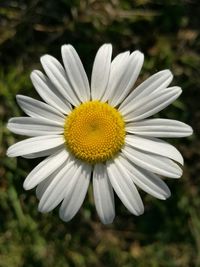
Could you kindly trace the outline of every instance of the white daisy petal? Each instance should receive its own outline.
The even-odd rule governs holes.
[[[112,45],[108,44],[103,44],[105,45],[101,46],[96,55],[93,66],[91,80],[91,94],[92,100],[101,100],[106,89],[107,85],[109,79],[111,62],[112,50]]]
[[[39,203],[38,210],[41,212],[48,212],[52,210],[64,199],[65,195],[66,188],[69,186],[70,182],[74,175],[77,171],[80,166],[76,164],[74,164],[74,161],[68,161],[68,163],[64,166],[63,167],[54,178],[46,189],[41,198]]]
[[[118,196],[126,207],[130,212],[136,215],[141,215],[144,211],[144,207],[142,201],[138,192],[129,174],[123,166],[122,164],[115,160],[111,160],[107,162],[107,170],[110,181],[114,189]]]
[[[63,97],[57,90],[50,80],[40,71],[38,70],[34,70],[31,74],[31,80],[34,86],[38,93],[44,101],[48,104],[52,106],[62,113],[65,114],[69,114],[71,110],[71,106]]]
[[[60,218],[66,222],[72,219],[78,211],[80,208],[85,198],[87,191],[89,185],[92,168],[92,166],[91,165],[82,163],[81,168],[81,172],[77,175],[71,178],[71,183],[65,192],[65,197],[59,211]]]
[[[49,156],[57,152],[61,149],[63,148],[63,144],[62,144],[58,146],[53,148],[42,151],[39,151],[35,153],[31,153],[24,155],[21,156],[24,158],[31,159],[43,157]]]
[[[37,185],[36,190],[36,196],[39,201],[42,197],[44,193],[45,192],[52,181],[57,174],[61,170],[63,166],[61,164],[61,168],[60,166],[57,170],[47,177],[47,178]]]
[[[111,99],[111,95],[113,95],[115,90],[120,82],[121,79],[124,72],[124,69],[126,69],[129,59],[130,52],[128,50],[127,52],[121,53],[115,57],[111,63],[109,80],[104,94],[101,100],[104,102],[108,101],[108,99]]]
[[[118,156],[120,157],[116,159],[116,161],[120,161],[123,166],[127,169],[127,171],[131,173],[131,178],[135,184],[139,187],[144,191],[157,198],[160,199],[164,200],[170,197],[171,194],[169,189],[167,185],[160,179],[160,177],[155,174],[145,170],[139,167],[134,165],[134,164],[129,162],[128,160],[121,156]]]
[[[124,67],[123,69],[118,66],[119,71],[118,72],[119,76],[113,76],[114,81],[112,80],[111,79],[111,83],[115,84],[115,86],[112,90],[112,94],[110,97],[109,102],[112,106],[116,106],[123,101],[134,85],[138,77],[143,64],[144,59],[144,55],[140,52],[138,51],[134,51],[129,57],[127,63]]]
[[[172,178],[180,178],[182,174],[182,169],[175,163],[171,160],[162,156],[161,156],[147,152],[144,152],[129,146],[125,145],[126,146],[122,149],[122,153],[131,161],[137,165],[145,169],[158,174],[161,175]]]
[[[65,141],[63,137],[64,136],[54,135],[50,135],[46,136],[39,136],[30,138],[19,142],[9,147],[7,151],[7,155],[10,157],[14,157],[21,156],[28,154],[35,153],[40,151],[44,151],[52,148],[60,146],[62,143],[63,145]]]
[[[156,138],[148,137],[142,137],[134,135],[129,135],[126,135],[126,144],[135,148],[145,151],[155,154],[161,155],[162,156],[167,157],[174,160],[183,165],[184,162],[181,154],[175,147],[164,141]]]
[[[137,102],[138,101],[144,97],[149,95],[156,91],[161,91],[169,86],[173,78],[173,77],[172,73],[168,70],[163,70],[151,76],[137,87],[131,93],[123,102],[120,106],[121,111],[122,110],[125,110],[127,105],[129,105],[130,101],[132,103],[133,100],[135,103],[137,98]]]
[[[7,128],[14,133],[27,136],[37,136],[53,134],[59,134],[63,133],[64,129],[63,130],[63,125],[60,125],[60,123],[41,118],[23,117],[15,117],[17,118],[12,118],[8,121]]]
[[[75,49],[70,45],[63,45],[61,51],[62,51],[62,55],[63,61],[67,75],[69,81],[71,85],[81,101],[83,102],[91,100],[90,99],[90,89],[88,79],[84,69],[81,61]]]
[[[17,95],[16,98],[19,105],[24,112],[31,117],[38,118],[45,118],[49,120],[59,122],[63,125],[65,119],[64,115],[54,108],[47,104],[40,101],[34,99],[30,97],[28,97],[21,95]]]
[[[163,90],[159,91],[155,91],[155,92],[137,101],[132,101],[128,106],[127,104],[125,109],[118,108],[124,117],[124,120],[127,122],[132,121],[136,121],[144,119],[151,116],[165,108],[179,97],[182,91],[180,87],[169,87],[171,88],[166,88],[163,92]]]
[[[106,166],[103,164],[96,164],[93,171],[93,186],[94,200],[97,211],[98,214],[101,220],[104,224],[111,224],[115,216],[115,210],[114,197],[113,190],[109,181],[106,169]]]
[[[131,122],[126,124],[126,130],[127,132],[137,134],[142,136],[159,137],[165,137],[169,138],[174,137],[181,137],[190,136],[193,132],[192,128],[188,125],[177,120],[163,119],[155,118],[157,119],[149,119],[136,122]]]
[[[47,75],[51,81],[54,85],[59,91],[67,101],[68,101],[75,106],[79,105],[81,103],[80,102],[77,96],[72,89],[67,79],[66,73],[64,69],[57,59],[49,55],[45,55],[41,57],[41,63]]]
[[[33,188],[45,179],[57,169],[65,162],[66,162],[69,156],[69,154],[64,147],[62,150],[60,150],[56,153],[50,156],[44,160],[33,169],[26,178],[23,185],[25,190],[29,190]]]

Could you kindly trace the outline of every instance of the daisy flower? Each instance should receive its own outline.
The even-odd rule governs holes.
[[[21,156],[27,158],[47,157],[41,163],[34,168],[24,181],[24,188],[28,190],[36,187],[36,194],[39,200],[39,212],[49,212],[61,203],[59,211],[60,218],[65,221],[69,221],[77,213],[83,202],[87,192],[90,181],[92,178],[94,200],[97,212],[101,221],[105,224],[111,223],[115,216],[114,190],[129,211],[136,215],[141,215],[144,211],[143,203],[138,192],[137,187],[159,199],[167,199],[170,195],[170,190],[159,176],[174,178],[179,178],[182,174],[183,159],[179,151],[173,146],[158,138],[184,137],[192,134],[192,128],[184,123],[175,120],[155,118],[149,118],[169,105],[178,98],[181,93],[181,88],[176,86],[168,87],[172,80],[173,76],[169,70],[163,70],[150,77],[133,90],[134,85],[141,70],[144,58],[143,54],[138,51],[121,53],[111,60],[112,48],[111,44],[104,44],[98,51],[94,61],[90,85],[78,54],[71,45],[63,45],[61,50],[64,67],[54,57],[47,55],[41,56],[41,63],[46,75],[35,69],[31,74],[31,79],[36,90],[44,102],[22,95],[17,95],[17,103],[29,117],[15,117],[10,119],[8,123],[8,129],[14,133],[30,137],[9,147],[6,155],[13,157]]]

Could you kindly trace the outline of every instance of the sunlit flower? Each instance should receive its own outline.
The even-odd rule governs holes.
[[[92,177],[94,200],[98,215],[104,224],[111,223],[115,216],[115,209],[113,189],[129,211],[136,215],[142,214],[144,210],[143,202],[138,192],[137,187],[159,199],[167,199],[170,195],[170,190],[158,175],[173,178],[179,178],[182,174],[182,170],[179,165],[183,165],[183,158],[175,147],[158,138],[161,137],[182,137],[192,135],[191,127],[181,122],[175,120],[155,118],[149,118],[169,105],[178,98],[181,93],[181,88],[176,86],[168,87],[173,77],[169,70],[160,71],[149,78],[133,90],[133,86],[141,70],[144,58],[142,53],[138,51],[120,53],[111,62],[112,48],[111,44],[104,44],[98,51],[94,61],[90,86],[82,64],[76,50],[70,45],[62,45],[62,56],[64,67],[53,57],[49,55],[45,55],[40,59],[46,75],[35,69],[30,76],[35,88],[45,103],[26,96],[17,95],[17,101],[22,110],[30,117],[16,117],[9,120],[8,129],[14,133],[30,137],[11,146],[6,153],[11,157],[22,156],[26,158],[48,157],[33,169],[24,182],[24,189],[29,190],[36,186],[36,194],[39,200],[39,212],[49,212],[62,202],[60,209],[60,218],[67,222],[77,213],[83,202]]]

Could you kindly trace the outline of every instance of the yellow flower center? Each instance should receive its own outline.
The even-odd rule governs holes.
[[[73,110],[66,119],[64,129],[64,135],[68,149],[78,158],[84,161],[88,162],[92,164],[103,162],[115,156],[119,151],[124,144],[125,136],[125,124],[123,119],[121,115],[118,110],[112,107],[108,104],[97,101],[90,101],[80,105]]]

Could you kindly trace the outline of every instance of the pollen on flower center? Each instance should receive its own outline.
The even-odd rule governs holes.
[[[125,137],[125,124],[123,118],[116,108],[112,108],[109,104],[96,101],[90,101],[80,105],[73,110],[66,119],[64,129],[64,135],[68,149],[78,158],[84,161],[94,164],[99,162],[103,162],[115,156],[118,151],[120,150],[124,143]]]

